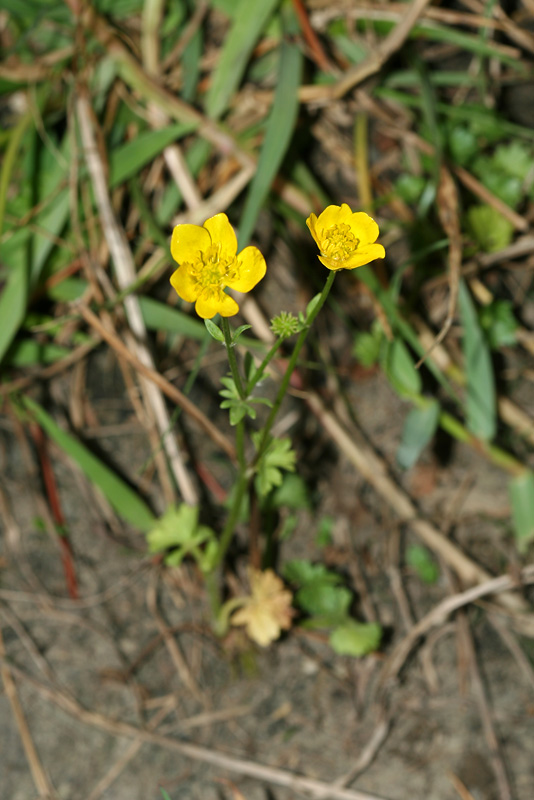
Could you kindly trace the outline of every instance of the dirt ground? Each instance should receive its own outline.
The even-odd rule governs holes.
[[[280,775],[300,775],[316,782],[307,797],[335,797],[324,786],[347,785],[347,797],[389,800],[497,800],[506,796],[497,776],[504,765],[514,799],[534,798],[532,640],[516,636],[505,615],[473,605],[452,621],[445,619],[409,658],[385,695],[377,686],[381,668],[409,626],[455,590],[443,568],[436,584],[427,585],[399,561],[398,553],[417,540],[326,438],[302,403],[291,401],[312,444],[305,462],[306,480],[315,475],[314,511],[304,512],[295,533],[283,544],[283,557],[317,558],[316,521],[325,515],[336,516],[327,558],[357,583],[355,611],[362,619],[374,614],[386,631],[380,652],[359,660],[336,656],[321,635],[295,631],[265,651],[246,644],[237,630],[223,643],[211,636],[201,582],[189,565],[170,571],[147,559],[141,534],[123,528],[101,503],[80,473],[51,445],[50,450],[74,553],[82,601],[68,600],[57,541],[42,529],[39,480],[21,438],[7,417],[0,428],[3,519],[11,521],[3,535],[0,597],[4,644],[30,741],[57,797],[72,800],[157,800],[163,786],[173,800],[287,800],[307,794],[280,784]],[[466,446],[456,446],[442,462],[430,449],[417,467],[399,478],[417,499],[426,516],[453,534],[457,543],[497,575],[505,563],[517,561],[507,522],[508,504],[502,473]],[[133,419],[119,373],[108,352],[91,355],[88,374],[89,400],[101,427],[86,439],[129,476],[140,475],[149,453],[144,432]],[[347,397],[374,448],[391,464],[407,406],[396,397],[382,375],[372,371],[347,382]],[[32,800],[39,796],[7,691],[0,694],[1,800]],[[193,757],[171,749],[174,741],[195,743],[201,750]],[[51,389],[55,404],[68,398],[68,383],[60,379]],[[248,777],[242,763],[274,768],[272,775]],[[193,400],[207,410],[205,385],[193,390]],[[135,732],[156,730],[159,741],[136,740]],[[206,752],[230,758],[226,764],[210,765]],[[112,726],[118,721],[129,724],[128,735]],[[468,642],[473,641],[477,660],[470,659]]]

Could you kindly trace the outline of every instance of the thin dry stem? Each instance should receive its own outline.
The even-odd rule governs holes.
[[[122,290],[127,289],[136,279],[134,262],[123,230],[119,227],[111,206],[104,170],[98,150],[91,119],[91,110],[86,96],[82,92],[77,99],[77,110],[83,144],[104,233],[114,264],[118,283]],[[175,477],[185,502],[193,505],[198,502],[198,494],[181,456],[173,433],[169,415],[162,395],[158,388],[150,381],[142,380],[141,384],[147,401],[152,407],[161,438]],[[130,294],[124,299],[124,305],[131,329],[136,339],[135,346],[135,357],[148,368],[153,369],[153,359],[147,344],[146,330],[137,298]]]

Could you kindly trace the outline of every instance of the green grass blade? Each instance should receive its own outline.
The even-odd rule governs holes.
[[[302,58],[299,48],[291,42],[284,41],[281,46],[280,70],[272,110],[267,125],[265,138],[254,178],[251,183],[239,227],[239,248],[245,246],[249,241],[255,226],[259,212],[264,202],[290,143],[296,122],[299,104],[298,97],[302,68]]]
[[[8,189],[12,172],[16,162],[17,155],[22,139],[27,128],[32,123],[32,116],[30,111],[22,116],[18,123],[9,134],[9,141],[3,159],[0,174],[0,237],[2,233]]]
[[[207,94],[205,106],[208,117],[219,118],[225,111],[244,74],[249,58],[266,23],[281,0],[262,0],[261,4],[248,0],[240,0],[238,8],[236,8],[233,23],[224,45]]]
[[[466,123],[472,123],[483,129],[487,128],[493,132],[498,132],[503,138],[508,135],[530,140],[534,139],[534,129],[510,122],[505,118],[497,115],[494,111],[485,109],[479,105],[467,104],[457,106],[450,103],[439,102],[435,104],[437,112],[444,117]],[[420,96],[397,90],[384,86],[375,88],[374,96],[392,101],[411,108],[421,109],[422,101]]]
[[[26,267],[22,265],[11,269],[5,286],[0,297],[0,363],[4,357],[19,329],[25,316],[28,290],[28,273]]]
[[[495,436],[496,428],[496,403],[494,375],[489,348],[481,329],[474,304],[463,280],[460,284],[459,297],[459,308],[463,326],[463,347],[467,388],[466,407],[467,427],[477,437],[487,441],[491,440]]]
[[[89,480],[99,488],[112,506],[122,518],[138,529],[147,530],[153,526],[155,518],[148,506],[132,488],[74,437],[62,429],[44,409],[29,397],[23,395],[22,403],[48,435],[80,468]]]
[[[164,128],[140,133],[136,138],[112,150],[109,157],[109,184],[112,189],[137,174],[141,168],[150,162],[166,147],[191,132],[197,127],[195,123],[177,123]]]
[[[71,351],[66,347],[53,343],[41,343],[35,339],[27,339],[16,343],[9,351],[5,360],[9,366],[20,368],[29,366],[49,364],[53,363],[69,355]]]
[[[525,470],[525,472],[513,478],[509,482],[508,487],[514,526],[514,531],[518,548],[521,551],[526,550],[528,543],[534,540],[534,474],[529,470]]]

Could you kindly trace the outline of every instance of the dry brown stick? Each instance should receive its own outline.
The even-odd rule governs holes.
[[[1,627],[0,628],[0,671],[6,694],[11,707],[34,782],[40,798],[44,800],[51,800],[57,796],[45,772],[38,755],[20,702],[15,682],[12,676],[12,671],[5,658],[5,651]]]
[[[491,13],[499,22],[502,28],[508,35],[512,39],[523,48],[528,50],[534,54],[534,37],[525,27],[521,28],[508,16],[499,3],[491,6]],[[483,15],[486,9],[484,5],[476,0],[463,0],[463,3],[480,15]],[[487,22],[482,23],[487,26]]]
[[[454,165],[453,170],[463,185],[475,194],[484,202],[491,206],[511,222],[512,225],[518,230],[525,232],[530,227],[527,219],[518,214],[489,190],[485,186],[466,170],[462,167]]]
[[[493,611],[488,614],[488,619],[500,636],[502,640],[516,661],[526,681],[534,692],[534,670],[529,660],[517,640],[513,631],[504,623],[499,615]]]
[[[44,368],[38,370],[27,376],[16,379],[10,382],[0,385],[0,396],[7,395],[23,390],[38,380],[44,380],[55,376],[77,363],[82,359],[97,346],[101,343],[100,338],[95,338],[81,345],[74,350],[67,356],[52,364]]]
[[[147,606],[154,619],[159,632],[162,636],[168,651],[178,674],[182,682],[196,699],[202,703],[206,702],[196,682],[189,667],[182,654],[173,634],[160,613],[158,609],[157,600],[157,586],[159,574],[156,569],[152,574],[147,589],[146,594]]]
[[[521,436],[532,445],[534,445],[534,420],[522,409],[507,397],[499,394],[497,398],[497,406],[499,415],[503,422],[513,428],[519,436]],[[464,375],[455,363],[447,349],[441,344],[433,348],[432,357],[439,369],[454,381],[460,385],[465,383]],[[410,319],[416,331],[422,346],[430,349],[434,338],[433,334],[423,320],[416,315],[411,314]]]
[[[510,786],[501,754],[498,739],[496,735],[488,702],[478,666],[471,632],[466,614],[462,611],[458,616],[457,622],[460,640],[468,658],[471,685],[478,707],[486,739],[490,752],[491,762],[499,791],[500,800],[512,800],[512,795]]]
[[[107,185],[104,167],[101,160],[91,118],[92,111],[85,92],[80,89],[76,103],[77,113],[86,160],[104,234],[113,262],[119,286],[123,291],[135,281],[136,276],[133,258],[124,231],[118,223],[113,211]],[[141,385],[147,405],[151,407],[162,442],[184,501],[194,506],[198,501],[198,494],[190,475],[185,466],[170,424],[170,419],[160,390],[151,381],[141,380]],[[129,325],[135,338],[133,347],[136,357],[149,368],[153,368],[153,359],[147,344],[146,329],[137,297],[130,293],[124,300],[124,306]]]
[[[459,609],[489,595],[496,595],[518,587],[518,582],[516,578],[508,575],[503,575],[484,582],[463,592],[446,598],[420,620],[409,633],[395,648],[382,668],[380,679],[381,686],[385,688],[399,673],[419,638],[425,635],[434,627],[441,624],[452,614]],[[520,586],[534,583],[534,565],[530,565],[521,570],[519,577]]]
[[[134,581],[139,579],[151,566],[150,562],[145,562],[131,570],[127,575],[121,577],[111,586],[101,592],[74,600],[56,597],[39,591],[39,586],[35,592],[28,592],[5,589],[0,589],[0,597],[11,602],[22,602],[41,606],[48,609],[52,606],[55,610],[59,609],[67,611],[93,607],[103,604],[128,588]]]
[[[343,789],[327,782],[306,777],[286,770],[257,763],[249,760],[236,757],[188,742],[171,738],[145,729],[141,729],[129,723],[113,720],[99,713],[85,709],[75,700],[65,695],[54,687],[43,684],[16,666],[11,666],[13,673],[20,679],[25,681],[44,697],[83,723],[115,735],[150,743],[174,751],[186,758],[270,784],[288,788],[294,792],[301,792],[316,800],[381,800],[376,795],[354,790]],[[0,656],[0,663],[5,665],[5,658]]]
[[[351,427],[350,433],[325,406],[319,396],[313,393],[307,393],[304,398],[325,429],[348,458],[363,476],[397,513],[401,520],[409,524],[411,528],[431,549],[442,557],[464,583],[470,584],[488,581],[490,576],[486,571],[467,556],[451,541],[430,523],[419,516],[416,508],[409,496],[396,484],[388,474],[385,464]],[[519,611],[527,611],[527,606],[521,598],[507,594],[500,598],[502,603],[512,610]]]
[[[337,779],[334,783],[335,786],[343,787],[347,786],[372,763],[382,745],[385,741],[388,735],[391,724],[391,716],[383,705],[379,710],[378,715],[378,720],[371,735],[352,768],[344,775]]]
[[[449,300],[446,318],[441,329],[430,346],[416,364],[416,370],[420,367],[434,348],[441,344],[451,327],[454,319],[459,289],[462,255],[462,246],[461,231],[459,219],[459,206],[457,189],[449,171],[442,165],[440,171],[440,180],[437,192],[437,204],[440,221],[449,241],[449,250],[448,254],[449,266]]]
[[[97,316],[87,307],[82,304],[75,307],[83,317],[117,353],[127,361],[140,373],[157,385],[166,396],[191,416],[216,444],[234,460],[236,457],[234,448],[228,440],[188,398],[155,370],[145,365],[133,354],[128,350],[119,337],[107,330]]]
[[[114,783],[131,760],[136,756],[143,744],[141,739],[134,740],[124,754],[117,760],[100,780],[88,796],[86,800],[98,800],[105,791]],[[170,697],[171,702],[161,707],[153,716],[148,723],[147,730],[156,730],[159,725],[176,705],[176,697]]]
[[[331,91],[331,98],[338,99],[355,86],[378,71],[382,66],[401,46],[409,34],[413,26],[431,0],[413,0],[409,7],[404,13],[397,25],[389,34],[368,56],[362,63],[356,65],[347,71],[343,77],[334,85]]]
[[[404,3],[388,3],[382,2],[372,3],[359,0],[357,6],[343,8],[333,5],[314,11],[311,18],[314,27],[320,30],[325,30],[329,23],[342,15],[348,20],[372,19],[393,21],[397,20],[405,14],[406,10]],[[503,24],[482,14],[467,13],[455,10],[432,6],[424,10],[422,17],[423,21],[438,21],[450,26],[461,26],[479,28],[485,25],[491,29],[504,30]]]

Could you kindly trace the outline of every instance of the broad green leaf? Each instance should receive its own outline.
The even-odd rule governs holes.
[[[494,163],[504,172],[519,179],[522,183],[528,173],[532,168],[533,160],[533,150],[522,143],[514,140],[513,142],[497,147],[493,156]]]
[[[494,350],[504,346],[514,346],[517,342],[517,333],[519,324],[513,313],[513,304],[507,300],[496,300],[480,309],[479,320],[490,345]]]
[[[296,454],[291,447],[291,440],[288,438],[273,438],[265,450],[257,466],[256,489],[260,497],[265,497],[273,488],[281,485],[283,478],[282,470],[293,472],[295,471]],[[258,431],[252,434],[252,439],[257,449],[262,438],[262,431]]]
[[[416,203],[421,196],[425,188],[427,181],[423,176],[404,173],[397,180],[395,184],[396,191],[399,196],[408,203]]]
[[[490,440],[495,436],[496,428],[496,403],[494,374],[488,345],[485,340],[479,322],[475,307],[465,283],[461,280],[459,290],[459,307],[463,328],[463,350],[465,362],[466,384],[466,407],[467,427],[474,435],[484,440]]]
[[[150,509],[134,490],[72,435],[61,428],[45,410],[25,394],[22,398],[22,403],[48,435],[80,468],[84,473],[101,491],[119,515],[136,528],[149,529],[154,525],[155,518]]]
[[[157,519],[145,536],[151,553],[161,552],[171,547],[186,547],[192,540],[198,526],[198,507],[182,503],[179,507],[170,506],[161,517]]]
[[[340,655],[348,655],[358,657],[365,655],[378,649],[382,636],[382,629],[380,625],[376,623],[359,623],[351,619],[349,619],[334,630],[331,635],[329,641],[330,645],[334,651]]]
[[[211,83],[207,93],[205,106],[207,114],[212,118],[218,118],[225,112],[231,99],[238,87],[244,74],[251,54],[264,27],[280,0],[262,0],[261,4],[248,0],[239,0],[238,7],[234,5],[235,11],[233,22],[230,30],[226,37],[217,65],[211,76]]]
[[[336,585],[320,582],[310,583],[299,589],[295,596],[295,601],[299,607],[314,617],[318,618],[316,627],[326,627],[337,624],[348,616],[349,607],[352,600],[352,593],[346,587]]]
[[[422,387],[421,375],[415,368],[414,361],[408,348],[400,338],[396,338],[391,342],[386,342],[382,363],[385,373],[396,392],[402,397],[410,397],[417,396],[421,393]]]
[[[451,154],[455,161],[462,165],[467,165],[471,159],[479,153],[479,144],[473,131],[467,125],[454,125],[450,131],[449,135],[448,144]]]
[[[267,124],[265,137],[254,177],[250,185],[239,225],[238,238],[240,248],[244,247],[249,241],[256,224],[257,218],[279,169],[292,137],[298,114],[298,89],[300,85],[302,68],[302,55],[297,44],[284,40],[281,46],[280,70],[272,109]],[[255,6],[249,0],[245,0],[251,7]]]
[[[382,343],[384,339],[384,333],[381,324],[375,320],[369,332],[363,331],[356,333],[353,346],[352,353],[361,365],[368,368],[372,366],[378,362],[380,355]]]
[[[132,140],[111,151],[109,157],[109,184],[112,189],[137,174],[142,167],[149,163],[166,147],[196,129],[196,123],[177,123],[165,128],[142,132]]]
[[[509,481],[508,488],[511,506],[515,537],[517,542],[518,549],[522,551],[526,550],[528,544],[534,540],[534,473],[529,470],[525,470],[525,472],[513,478]]]
[[[470,232],[484,251],[489,253],[498,251],[508,246],[512,241],[514,229],[512,223],[501,215],[497,210],[488,205],[476,205],[469,208],[467,214],[467,221]]]
[[[341,581],[341,576],[330,570],[321,563],[315,564],[307,560],[301,559],[292,559],[284,565],[283,573],[286,580],[301,586],[311,583],[318,582],[334,584],[339,584]]]
[[[290,473],[284,476],[282,484],[276,488],[273,494],[272,502],[275,507],[284,507],[295,510],[310,509],[310,502],[306,483],[299,475]]]
[[[423,450],[433,437],[439,423],[440,405],[436,400],[431,400],[423,406],[412,409],[408,414],[404,423],[400,445],[396,454],[397,462],[403,469],[409,469],[416,463]]]
[[[406,557],[406,563],[415,570],[421,580],[426,583],[431,584],[435,583],[438,579],[440,571],[438,566],[432,557],[428,549],[420,545],[413,545],[407,548]]]

